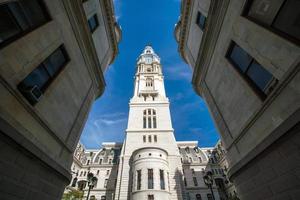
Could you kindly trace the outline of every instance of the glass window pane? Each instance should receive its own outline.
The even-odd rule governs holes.
[[[38,67],[33,71],[21,82],[19,86],[23,89],[27,89],[32,88],[36,84],[41,91],[49,79],[50,78],[44,67],[41,65]]]
[[[204,30],[205,26],[206,17],[199,12],[198,11],[197,16],[196,22],[199,27],[203,30]]]
[[[97,28],[98,24],[98,22],[97,15],[93,15],[88,21],[89,27],[91,32],[92,32]]]
[[[255,61],[254,61],[249,68],[249,69],[247,72],[248,77],[249,77],[263,92],[265,88],[272,79],[273,76],[258,63]]]
[[[295,38],[300,40],[300,1],[298,0],[287,0],[277,17],[273,25],[275,28]]]
[[[266,25],[271,25],[276,16],[277,13],[281,6],[284,1],[285,0],[254,0],[249,11],[248,16],[249,16],[253,18]]]
[[[28,20],[28,16],[27,18],[24,12],[24,9],[20,3],[21,2],[10,2],[12,3],[8,3],[7,5],[10,11],[10,12],[13,16],[20,28],[24,31],[28,30],[30,28],[30,24]]]
[[[6,5],[0,5],[0,43],[21,32],[21,28],[20,28],[9,10],[8,6]]]
[[[252,60],[252,57],[245,51],[239,46],[235,44],[230,54],[230,58],[233,63],[243,72],[245,72],[247,69]]]
[[[163,191],[165,189],[165,185],[164,174],[164,170],[160,170],[160,187]]]
[[[137,170],[137,190],[140,190],[141,188],[141,170]]]
[[[157,128],[156,117],[153,117],[153,128]]]
[[[152,126],[151,117],[148,117],[148,128],[152,128]]]
[[[154,184],[153,181],[153,169],[148,169],[148,189],[153,189]]]
[[[146,128],[146,117],[143,117],[143,128]]]
[[[40,25],[46,22],[48,19],[47,14],[46,16],[45,11],[41,6],[38,0],[22,0],[18,2],[20,3],[27,20],[31,27],[35,27]]]
[[[47,70],[51,76],[53,76],[63,67],[66,62],[66,59],[61,49],[59,48],[47,58],[44,62],[44,64]]]

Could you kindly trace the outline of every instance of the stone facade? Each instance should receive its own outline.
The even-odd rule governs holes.
[[[294,1],[240,0],[183,0],[181,8],[181,17],[175,29],[175,36],[179,45],[179,51],[184,60],[193,68],[193,76],[192,83],[197,93],[203,97],[207,104],[218,128],[226,151],[229,169],[228,176],[236,186],[237,192],[241,199],[296,199],[299,192],[298,184],[291,185],[286,183],[298,183],[300,179],[298,172],[299,160],[299,155],[288,156],[281,147],[286,146],[290,148],[299,148],[299,144],[294,140],[299,135],[300,95],[300,67],[299,28],[296,24],[299,14],[299,4]],[[282,162],[278,162],[278,157],[289,160],[285,166],[290,170],[282,170]],[[254,171],[262,171],[261,176],[253,176]],[[269,169],[262,167],[269,163],[275,163]],[[285,190],[278,190],[279,186]],[[294,158],[289,161],[290,156]]]
[[[75,190],[83,192],[83,198],[86,198],[88,192],[87,175],[90,171],[98,180],[95,186],[91,190],[90,195],[90,199],[101,200],[113,200],[117,191],[116,187],[122,144],[118,143],[102,143],[102,148],[98,149],[86,149],[80,142],[74,152],[73,163],[71,167],[72,175],[72,180],[65,190],[65,193]],[[182,199],[191,200],[199,200],[195,197],[200,195],[203,200],[209,199],[206,196],[211,193],[205,184],[204,185],[203,176],[207,170],[214,172],[214,179],[218,178],[224,172],[219,173],[221,167],[211,159],[214,151],[214,147],[204,148],[199,148],[197,141],[183,141],[179,142],[176,142],[180,155],[182,169],[179,173],[183,190]],[[137,162],[141,159],[145,160],[141,162],[140,161],[137,167],[143,166],[144,162],[147,167],[151,166],[151,162],[156,164],[152,166],[154,169],[154,173],[159,173],[159,169],[163,168],[168,169],[169,167],[165,161],[160,158],[166,158],[167,156],[164,150],[155,149],[151,150],[141,149],[133,160],[133,162]],[[219,199],[220,192],[218,187],[214,184],[213,189],[216,199]],[[154,174],[154,185],[161,185],[157,175],[159,174]],[[147,179],[142,179],[142,187],[147,186]],[[150,151],[153,160],[144,159],[148,156]],[[157,199],[164,199],[163,197],[157,196],[153,196]],[[136,180],[131,184],[136,188]],[[166,188],[170,187],[166,181],[165,186]],[[158,159],[153,156],[158,153]],[[142,200],[148,198],[138,197]],[[153,189],[152,193],[157,193]],[[157,159],[157,162],[153,162]]]
[[[108,0],[102,1],[91,0],[83,2],[79,0],[33,0],[29,1],[21,0],[14,1],[0,0],[1,26],[6,28],[0,30],[0,92],[1,96],[0,111],[0,137],[1,143],[0,152],[1,156],[9,155],[10,159],[1,159],[0,165],[1,169],[1,200],[28,199],[32,200],[37,199],[53,200],[60,199],[64,188],[69,183],[71,176],[69,170],[73,160],[72,156],[77,144],[84,124],[93,101],[102,94],[105,87],[103,73],[108,66],[112,62],[118,51],[117,45],[121,34],[114,17],[112,1]],[[87,9],[92,2],[97,2],[97,7],[92,11]],[[91,21],[89,15],[93,12],[97,15],[95,20]],[[100,47],[102,51],[96,50]]]
[[[220,196],[224,199],[233,200],[237,200],[238,198],[234,184],[229,180],[228,175],[228,168],[227,153],[225,149],[221,140],[219,140],[215,146],[212,152],[210,159],[211,159],[211,163],[212,163],[220,169],[210,170],[213,172],[216,184],[219,190],[219,192]]]

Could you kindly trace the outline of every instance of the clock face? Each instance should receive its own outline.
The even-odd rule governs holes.
[[[145,62],[146,64],[150,64],[152,62],[152,58],[148,57],[146,59],[145,57]]]

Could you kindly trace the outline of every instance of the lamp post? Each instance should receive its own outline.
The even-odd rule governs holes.
[[[88,171],[87,178],[88,188],[88,192],[86,200],[89,200],[90,190],[96,185],[97,179],[94,175],[93,173],[89,172]]]
[[[203,176],[204,182],[208,187],[210,190],[212,195],[212,199],[215,200],[214,194],[212,189],[213,181],[212,172],[210,171],[208,171],[204,177]]]

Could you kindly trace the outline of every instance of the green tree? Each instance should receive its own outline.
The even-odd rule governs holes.
[[[68,192],[63,194],[62,200],[82,200],[83,196],[83,192],[81,191],[76,190],[72,190]]]

